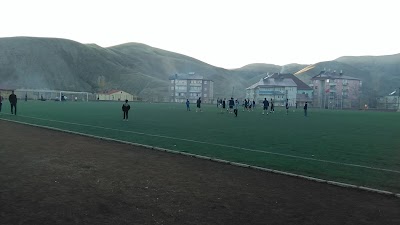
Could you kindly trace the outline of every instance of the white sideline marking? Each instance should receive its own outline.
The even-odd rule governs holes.
[[[161,135],[149,134],[140,132],[123,130],[92,125],[70,122],[54,120],[27,116],[17,116],[19,117],[23,117],[52,122],[62,123],[66,124],[96,128],[114,131],[130,133],[142,135],[147,136],[163,138],[183,141],[203,144],[229,148],[235,149],[252,152],[275,155],[286,157],[299,159],[327,163],[346,166],[352,167],[356,167],[361,168],[388,172],[400,174],[400,171],[388,169],[367,166],[355,164],[338,162],[320,159],[305,157],[273,152],[259,150],[227,145],[224,144],[212,143],[200,141],[188,139],[172,137]]]
[[[198,155],[190,153],[183,152],[167,149],[152,146],[131,142],[119,140],[111,138],[104,137],[66,130],[58,128],[24,122],[19,121],[0,118],[1,120],[18,123],[35,127],[44,128],[57,131],[83,136],[120,143],[143,147],[159,151],[161,151],[193,157],[201,159],[209,160],[221,163],[237,166],[241,167],[254,169],[288,176],[300,178],[316,182],[323,183],[340,187],[356,189],[380,194],[389,195],[400,198],[400,193],[396,193],[388,191],[360,186],[344,183],[326,180],[318,178],[302,175],[276,170],[255,166],[239,163],[229,161],[225,160]]]

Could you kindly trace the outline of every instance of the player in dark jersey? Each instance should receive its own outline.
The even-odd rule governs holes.
[[[268,111],[269,103],[267,99],[265,98],[263,102],[263,113],[261,114],[264,114],[266,112],[268,116]]]
[[[201,98],[200,96],[196,102],[197,106],[196,111],[197,113],[199,109],[200,112],[202,112],[201,107]]]

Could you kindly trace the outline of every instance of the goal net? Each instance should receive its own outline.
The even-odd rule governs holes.
[[[91,97],[94,98],[92,93],[86,92],[67,91],[57,90],[48,90],[26,89],[17,89],[16,88],[15,93],[17,95],[18,99],[24,100],[25,98],[29,100],[54,101],[89,101]]]

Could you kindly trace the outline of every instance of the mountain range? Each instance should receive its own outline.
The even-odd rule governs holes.
[[[284,66],[260,63],[247,65],[241,68],[229,70],[211,65],[191,57],[138,43],[130,43],[104,48],[94,44],[83,44],[71,40],[52,38],[14,37],[0,39],[0,88],[19,88],[63,90],[97,92],[113,89],[120,89],[131,93],[145,99],[156,98],[160,99],[168,93],[169,77],[177,73],[185,73],[194,72],[214,81],[214,98],[231,96],[233,87],[235,97],[244,97],[245,88],[256,82],[268,73],[280,72],[285,73],[294,73],[309,65],[289,64]],[[346,56],[330,61],[316,63],[314,68],[298,75],[300,79],[310,84],[310,78],[325,69],[341,71],[346,75],[358,78],[363,81],[363,102],[373,104],[377,97],[387,94],[400,87],[400,54],[383,56]]]

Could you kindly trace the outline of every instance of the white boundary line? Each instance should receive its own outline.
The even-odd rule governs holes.
[[[183,152],[162,148],[136,143],[109,138],[77,132],[41,125],[33,124],[25,122],[18,121],[0,118],[0,120],[22,124],[51,130],[78,135],[109,141],[142,147],[154,150],[189,156],[201,159],[210,160],[216,162],[237,166],[247,168],[283,175],[300,178],[321,183],[325,183],[336,186],[341,187],[361,190],[374,193],[389,195],[400,198],[400,193],[398,193],[360,186],[339,182],[322,179],[308,176],[300,175],[288,172],[271,169],[239,163],[234,162],[225,160],[198,155],[190,153]]]
[[[36,117],[24,116],[18,116],[22,117],[40,120],[52,122],[81,126],[101,129],[114,131],[121,132],[137,134],[147,136],[162,138],[170,139],[189,142],[197,143],[216,146],[223,147],[245,151],[254,152],[265,154],[276,155],[291,158],[313,161],[339,165],[351,167],[355,167],[380,171],[395,173],[400,174],[400,171],[382,168],[377,167],[373,167],[362,165],[347,163],[338,162],[320,159],[306,157],[286,154],[260,150],[256,149],[252,149],[222,144],[193,140],[189,139],[166,136],[162,135],[150,134],[139,132],[126,130],[122,130],[113,128],[104,127],[93,125],[83,124],[56,120],[46,119]]]

